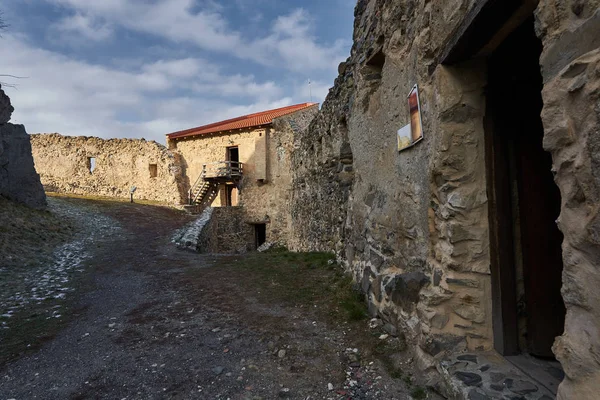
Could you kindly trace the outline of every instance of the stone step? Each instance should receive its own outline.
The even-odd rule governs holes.
[[[547,369],[553,369],[557,379],[553,381],[524,371],[496,352],[477,352],[460,354],[441,362],[438,368],[446,384],[456,399],[473,400],[508,400],[512,399],[533,400],[550,400],[555,399],[555,395],[562,371],[555,366],[559,363],[539,360],[540,368],[542,364]],[[530,357],[525,355],[520,357]]]

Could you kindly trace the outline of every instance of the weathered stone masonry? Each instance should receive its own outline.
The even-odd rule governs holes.
[[[415,344],[421,368],[433,367],[448,354],[464,350],[491,350],[494,346],[492,289],[484,124],[486,112],[486,60],[475,59],[450,66],[440,64],[440,56],[469,13],[484,2],[461,0],[438,2],[360,0],[356,6],[354,44],[350,58],[340,66],[340,74],[321,111],[307,132],[298,136],[293,157],[292,249],[334,251],[369,295],[370,308],[396,324]],[[540,63],[544,81],[543,98],[544,147],[552,153],[556,184],[561,189],[562,203],[559,227],[564,234],[563,251],[564,269],[562,295],[567,308],[565,331],[555,342],[554,352],[567,373],[558,393],[560,399],[592,399],[600,389],[600,322],[598,212],[600,181],[598,174],[599,111],[598,104],[600,17],[599,1],[541,1],[535,11],[535,28],[544,48]],[[414,84],[419,83],[426,140],[409,150],[397,153],[395,131],[409,121],[405,97]]]
[[[30,139],[23,126],[9,123],[13,110],[10,100],[0,87],[0,196],[22,203],[34,208],[42,208],[46,206],[46,199],[43,188],[40,182],[40,178],[34,167]]]
[[[55,134],[36,134],[31,136],[33,155],[45,189],[50,192],[67,193],[122,198],[129,198],[131,186],[135,186],[134,199],[150,200],[172,205],[182,204],[186,200],[185,178],[183,174],[180,157],[156,142],[134,139],[104,139],[93,137],[72,137]],[[94,169],[90,171],[93,163]]]

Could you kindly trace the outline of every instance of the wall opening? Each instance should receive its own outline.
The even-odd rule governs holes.
[[[239,193],[237,187],[234,185],[226,185],[224,189],[224,193],[225,197],[224,205],[228,207],[234,206],[238,206],[239,204]]]
[[[227,147],[227,151],[226,158],[227,156],[227,161],[238,162],[239,162],[239,150],[237,146],[233,146],[231,147]]]
[[[94,173],[93,172],[96,168],[96,158],[94,157],[88,157],[87,160],[87,167],[90,173]]]
[[[266,241],[266,226],[265,222],[260,224],[254,224],[255,236],[255,247],[257,248],[264,244]]]
[[[563,333],[566,309],[560,292],[562,281],[562,235],[555,222],[560,212],[560,192],[553,179],[551,155],[542,148],[543,127],[540,115],[543,105],[541,94],[543,84],[539,64],[542,46],[534,31],[534,21],[532,16],[507,37],[488,59],[488,85],[486,89],[486,162],[487,166],[492,270],[494,339],[496,349],[505,356],[525,354],[547,359],[554,359],[551,348],[555,338]]]
[[[149,173],[151,178],[153,178],[157,177],[158,173],[158,169],[157,164],[149,164]]]

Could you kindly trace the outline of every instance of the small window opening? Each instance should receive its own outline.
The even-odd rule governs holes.
[[[235,162],[239,162],[239,150],[237,146],[230,146],[232,147],[227,147],[227,161]]]
[[[88,157],[87,160],[87,167],[90,173],[94,173],[93,172],[96,168],[96,158],[94,157]]]
[[[371,81],[372,80],[377,80],[381,79],[383,69],[386,59],[384,52],[381,49],[368,59],[365,65],[362,69],[362,74],[365,80]]]
[[[149,169],[150,177],[153,178],[157,177],[158,171],[157,164],[149,164]]]
[[[255,232],[255,244],[256,248],[260,247],[262,245],[266,242],[266,224],[262,223],[263,224],[254,224]]]

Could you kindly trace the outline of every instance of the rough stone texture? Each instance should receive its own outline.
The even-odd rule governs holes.
[[[458,68],[436,67],[435,56],[471,6],[473,1],[421,2],[386,2],[373,0],[358,2],[355,13],[354,47],[320,112],[306,134],[299,136],[293,160],[292,249],[333,251],[368,291],[370,303],[397,323],[410,339],[423,344],[424,365],[433,365],[433,355],[426,350],[442,348],[446,353],[456,348],[455,337],[466,338],[468,348],[492,348],[491,311],[483,132],[485,69],[479,63],[471,63]],[[424,122],[425,140],[409,150],[397,153],[396,130],[410,122],[405,98],[415,82],[419,84]],[[403,295],[385,288],[400,277],[413,272],[428,279]],[[425,343],[440,343],[432,348]]]
[[[424,368],[433,367],[439,359],[466,347],[455,338],[462,338],[470,350],[489,350],[493,348],[488,213],[483,123],[485,111],[486,61],[468,61],[453,67],[438,65],[438,56],[474,4],[475,0],[452,0],[435,2],[359,0],[355,10],[354,43],[350,58],[339,67],[339,75],[322,108],[306,133],[297,136],[292,162],[293,175],[292,220],[290,246],[295,249],[332,251],[369,296],[369,309],[395,324],[416,344],[417,362]],[[544,44],[540,63],[544,82],[543,99],[544,147],[552,153],[556,182],[562,193],[562,210],[558,225],[566,237],[563,245],[564,267],[562,292],[567,308],[566,331],[556,342],[553,349],[568,375],[559,388],[558,399],[592,399],[600,390],[600,291],[600,215],[600,131],[600,53],[600,0],[541,0],[535,13],[536,32]],[[398,154],[395,131],[409,122],[406,97],[413,84],[419,83],[425,140]],[[421,273],[429,279],[409,301],[395,302],[389,284],[405,273]]]
[[[593,398],[600,393],[600,277],[600,164],[600,50],[596,49],[576,57],[572,52],[564,52],[562,63],[566,66],[554,76],[547,75],[543,93],[544,106],[542,117],[545,129],[544,147],[552,153],[556,182],[561,191],[562,205],[558,225],[564,235],[563,250],[563,261],[564,265],[562,294],[567,310],[564,334],[555,341],[553,350],[565,371],[566,377],[559,388],[558,399]],[[584,28],[586,24],[596,23],[599,2],[581,2],[582,11],[579,16],[548,4],[540,5],[539,13],[544,49],[543,61],[552,53],[559,52],[563,42],[558,34],[568,25],[568,33]],[[555,25],[559,15],[560,26]]]
[[[178,248],[191,251],[198,251],[198,248],[204,247],[206,243],[199,243],[199,240],[208,240],[211,238],[206,235],[201,235],[210,221],[214,210],[212,207],[206,207],[197,219],[176,232],[172,239]]]
[[[13,109],[9,98],[0,87],[0,195],[14,201],[25,204],[33,208],[44,208],[46,204],[46,199],[40,178],[35,169],[32,154],[30,139],[23,125],[16,125],[9,123]]]
[[[218,207],[213,209],[212,214],[208,222],[201,231],[197,244],[197,251],[201,253],[226,254],[229,253],[242,253],[254,250],[255,246],[254,230],[252,225],[246,222],[247,216],[243,207]]]
[[[241,191],[240,204],[245,210],[247,223],[267,223],[267,242],[283,244],[288,243],[291,223],[290,208],[292,175],[291,164],[291,156],[294,149],[294,137],[305,130],[318,111],[317,106],[274,119],[272,129],[266,137],[266,179],[262,182],[257,182],[245,177]]]
[[[55,134],[34,134],[31,138],[35,163],[46,191],[52,192],[124,198],[129,198],[130,187],[137,186],[133,199],[150,200],[172,205],[182,204],[187,197],[181,165],[179,157],[157,142],[134,139],[111,139],[107,140],[94,137],[72,137]],[[95,158],[95,169],[91,173],[88,160],[91,157]],[[150,165],[156,165],[156,177],[152,176]]]
[[[503,358],[492,352],[475,353],[452,357],[440,364],[440,371],[450,383],[450,398],[462,398],[471,400],[484,399],[495,399],[502,400],[506,399],[543,400],[553,398],[553,394],[542,385],[527,376],[519,369]]]

